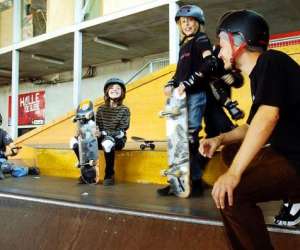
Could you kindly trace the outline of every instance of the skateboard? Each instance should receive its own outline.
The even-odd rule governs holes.
[[[144,138],[135,136],[132,136],[131,139],[138,142],[141,142],[140,147],[141,150],[145,150],[147,148],[151,148],[149,149],[154,150],[156,145],[154,144],[157,142],[166,142],[162,140],[148,140]]]
[[[184,94],[180,96],[176,89],[175,89],[167,100],[164,111],[160,112],[160,116],[166,118],[166,128],[168,144],[168,163],[169,165],[167,169],[161,171],[162,176],[166,176],[171,188],[171,192],[175,195],[182,198],[187,198],[190,194],[190,173],[189,152],[188,129],[188,121],[187,112],[186,95]]]
[[[95,183],[96,175],[96,168],[99,156],[98,149],[98,143],[96,135],[96,124],[94,120],[94,116],[93,105],[90,100],[83,100],[79,105],[76,111],[76,115],[75,116],[74,121],[77,125],[79,133],[78,139],[79,151],[79,162],[78,166],[81,172],[81,178],[80,176],[82,182],[87,184],[91,183]]]

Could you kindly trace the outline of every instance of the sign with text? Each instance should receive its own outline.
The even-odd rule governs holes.
[[[18,124],[21,125],[43,125],[45,122],[45,91],[41,91],[37,92],[32,92],[18,95]],[[11,125],[11,96],[9,96],[8,115],[8,124]]]

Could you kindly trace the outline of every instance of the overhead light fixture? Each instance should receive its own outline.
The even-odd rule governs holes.
[[[45,56],[40,55],[32,54],[31,58],[37,60],[51,63],[55,64],[62,65],[65,63],[64,60],[59,59],[51,57]]]
[[[128,46],[123,44],[112,41],[105,39],[97,37],[94,37],[94,42],[104,45],[116,48],[122,50],[126,50],[126,52],[129,48]]]
[[[4,69],[0,69],[0,74],[7,74],[11,75],[11,71],[9,70]]]

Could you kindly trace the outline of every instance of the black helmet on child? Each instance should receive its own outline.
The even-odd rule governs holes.
[[[181,17],[192,17],[196,19],[200,24],[205,24],[205,19],[203,10],[199,7],[195,5],[185,5],[181,7],[180,8],[177,12],[175,18],[176,23],[180,18]]]
[[[250,10],[237,10],[235,11],[231,11],[227,12],[220,18],[219,23],[217,29],[217,35],[223,31],[227,33],[236,34],[241,34],[245,40],[246,44],[249,46],[261,48],[266,51],[269,41],[269,27],[265,19],[261,15],[254,11]]]
[[[2,124],[2,116],[0,112],[0,127]]]
[[[105,83],[104,88],[104,93],[106,93],[109,86],[116,84],[117,84],[121,87],[124,94],[126,93],[126,89],[124,81],[118,78],[112,78],[108,79]]]

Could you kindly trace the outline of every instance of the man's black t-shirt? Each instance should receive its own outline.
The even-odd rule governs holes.
[[[174,77],[174,80],[177,85],[181,82],[189,79],[190,76],[195,72],[199,71],[203,62],[202,53],[207,50],[212,51],[212,47],[210,42],[206,34],[202,32],[198,32],[195,37],[187,42],[180,48],[179,57],[176,70]],[[188,93],[193,93],[197,92],[202,91],[207,87],[208,79],[204,79],[196,80],[193,86],[189,87],[186,91]]]
[[[296,166],[298,171],[300,172],[300,66],[287,55],[282,52],[273,50],[269,50],[260,55],[255,66],[250,75],[251,85],[251,90],[253,102],[247,122],[249,124],[254,116],[260,105],[267,105],[277,107],[279,108],[279,120],[269,140],[271,147],[283,155]]]
[[[9,135],[6,131],[0,128],[0,151],[5,152],[6,150],[6,146],[13,142],[13,141]]]

